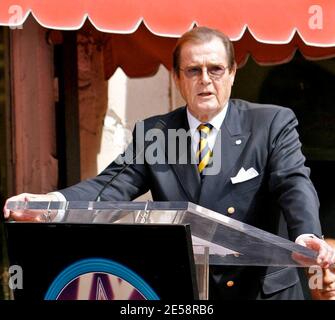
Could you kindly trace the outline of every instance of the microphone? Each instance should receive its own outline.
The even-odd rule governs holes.
[[[94,201],[98,202],[101,200],[101,196],[107,187],[111,185],[114,180],[127,169],[130,165],[134,163],[138,156],[142,154],[144,151],[146,147],[146,146],[145,142],[144,145],[140,152],[136,152],[131,162],[125,163],[123,164],[123,168],[117,173],[110,178],[104,185],[97,195]],[[157,129],[162,130],[166,127],[166,123],[162,120],[161,119],[156,122],[154,127],[151,129]]]

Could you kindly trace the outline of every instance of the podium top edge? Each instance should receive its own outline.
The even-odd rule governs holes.
[[[93,210],[95,209],[100,210],[106,209],[135,210],[187,210],[196,205],[190,202],[176,201],[25,201],[9,201],[7,204],[7,208],[11,210],[72,210],[78,209]]]

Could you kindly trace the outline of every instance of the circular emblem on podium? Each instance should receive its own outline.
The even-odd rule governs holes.
[[[114,261],[106,259],[94,258],[96,259],[87,259],[81,260],[71,265],[62,271],[51,284],[45,296],[45,300],[159,300],[158,296],[152,288],[137,274],[128,268]]]

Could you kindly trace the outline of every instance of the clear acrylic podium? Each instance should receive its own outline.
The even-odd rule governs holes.
[[[209,265],[236,265],[259,266],[292,266],[301,267],[316,264],[316,252],[290,241],[267,232],[192,203],[186,202],[93,202],[86,201],[74,202],[35,202],[8,202],[8,208],[12,210],[35,218],[36,222],[54,224],[105,224],[134,225],[190,225],[193,253],[193,259],[195,265],[197,285],[199,292],[199,299],[208,299],[208,271]],[[50,218],[56,215],[55,219]]]

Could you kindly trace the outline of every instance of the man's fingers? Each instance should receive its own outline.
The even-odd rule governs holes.
[[[331,264],[335,263],[335,252],[333,248],[326,242],[323,240],[316,237],[304,236],[305,237],[301,237],[297,243],[304,246],[317,252],[318,254],[316,261],[317,264],[323,268],[328,268]]]
[[[327,263],[327,266],[325,267],[329,268],[330,266],[335,264],[335,251],[332,247],[328,245],[328,250],[326,259],[325,259]]]
[[[318,264],[322,264],[327,260],[328,250],[326,246],[322,245],[320,245],[319,249],[319,253],[317,258],[317,262]]]
[[[11,218],[16,221],[25,222],[31,221],[33,222],[37,222],[44,221],[43,217],[43,211],[24,210],[20,211],[16,211],[11,213]]]
[[[50,201],[57,200],[54,195],[44,194],[38,194],[22,193],[22,194],[9,198],[6,202],[3,210],[4,214],[4,217],[7,219],[11,218],[16,221],[39,221],[41,220],[40,216],[42,215],[42,211],[24,210],[12,210],[8,209],[8,202],[13,202],[17,201],[18,202],[41,201]]]
[[[4,216],[6,219],[10,218],[10,217],[12,213],[10,209],[8,209],[8,202],[22,201],[26,201],[26,193],[15,196],[11,197],[12,198],[7,199],[3,210],[4,214]]]
[[[315,265],[315,260],[302,254],[295,252],[293,252],[292,255],[292,259],[298,263],[303,266],[306,266]]]
[[[334,249],[325,242],[326,241],[320,240],[321,241],[320,246],[319,253],[318,257],[317,262],[320,266],[324,268],[328,268],[330,265],[334,263],[335,255]]]
[[[7,208],[5,203],[4,212],[3,210],[4,214],[4,218],[7,219],[10,217],[10,210],[8,209]]]

